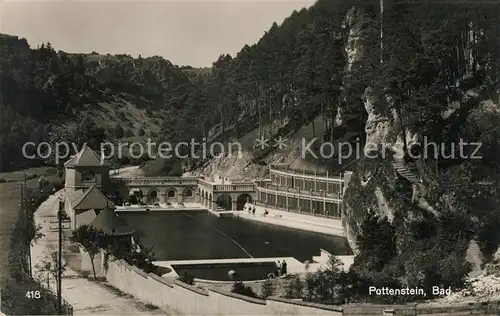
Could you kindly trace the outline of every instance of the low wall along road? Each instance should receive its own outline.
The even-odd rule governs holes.
[[[329,315],[334,316],[347,315],[351,316],[358,315],[370,316],[387,315],[408,315],[439,316],[475,315],[490,316],[497,315],[500,311],[500,305],[499,301],[456,304],[432,304],[428,303],[420,304],[394,305],[359,304],[350,304],[342,306],[335,306],[318,304],[273,297],[264,300],[251,298],[217,289],[202,289],[188,285],[173,279],[162,278],[152,274],[148,274],[122,261],[108,261],[108,268],[104,270],[104,274],[111,285],[145,303],[154,305],[165,311],[173,313],[189,315],[316,315]]]

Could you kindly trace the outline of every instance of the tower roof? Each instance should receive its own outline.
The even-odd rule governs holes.
[[[67,161],[64,164],[65,167],[84,167],[105,166],[109,165],[104,161],[103,157],[99,156],[94,150],[85,144],[80,152],[73,156]]]
[[[95,229],[103,231],[105,234],[113,236],[121,236],[134,234],[135,230],[126,224],[114,211],[110,206],[106,206],[97,216],[90,224],[89,226],[96,228]]]

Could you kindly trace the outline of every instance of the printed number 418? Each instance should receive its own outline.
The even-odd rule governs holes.
[[[26,297],[29,299],[39,299],[41,298],[41,294],[40,291],[29,291],[26,293]]]

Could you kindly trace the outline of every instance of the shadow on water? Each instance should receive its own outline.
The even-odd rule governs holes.
[[[199,222],[203,225],[209,228],[214,230],[219,233],[225,237],[229,239],[233,242],[245,252],[249,257],[249,258],[253,258],[250,253],[249,254],[247,250],[236,241],[232,238],[226,234],[217,229],[206,224],[202,222]],[[195,217],[186,213],[187,212],[182,212],[182,214],[190,217],[197,221],[199,220]]]

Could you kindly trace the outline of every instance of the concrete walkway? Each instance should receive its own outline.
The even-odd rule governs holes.
[[[144,171],[140,169],[140,166],[127,166],[129,167],[125,167],[118,169],[111,169],[110,172],[110,176],[117,178],[126,178],[143,177],[144,175]]]
[[[281,226],[297,229],[337,236],[344,237],[345,235],[341,220],[328,218],[318,217],[291,212],[277,210],[260,206],[256,206],[256,211],[255,215],[251,214],[246,211],[242,211],[234,214],[242,218],[271,224]],[[270,213],[266,216],[264,216],[265,208]]]
[[[94,283],[83,277],[73,270],[68,268],[63,276],[62,285],[63,298],[73,306],[75,315],[164,315],[171,314],[157,309],[152,310],[130,296],[122,294],[114,290],[105,282]],[[32,258],[34,277],[37,273],[35,266],[37,262],[41,262],[50,249],[57,249],[58,236],[57,231],[50,231],[50,227],[56,225],[49,222],[57,220],[58,195],[63,193],[60,190],[41,205],[35,214],[35,223],[41,225],[45,236],[38,240],[36,244],[32,246]],[[50,285],[55,294],[55,283],[52,281]]]

